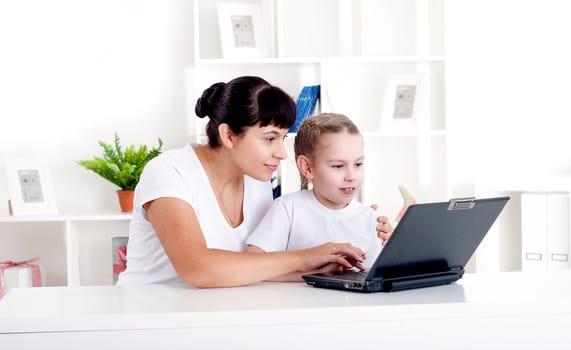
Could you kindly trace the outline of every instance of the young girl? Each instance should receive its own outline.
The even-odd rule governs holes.
[[[320,245],[326,242],[348,242],[366,252],[366,260],[358,268],[369,267],[380,252],[382,245],[376,234],[376,215],[373,209],[355,200],[363,181],[364,149],[363,138],[355,124],[345,115],[326,113],[311,117],[303,122],[297,132],[294,145],[296,162],[301,178],[301,191],[287,194],[275,200],[257,228],[247,241],[249,252],[269,252],[304,249]],[[301,273],[292,273],[273,280],[300,280]],[[308,183],[312,183],[312,189],[308,189]],[[330,266],[325,268],[321,272],[330,270]]]

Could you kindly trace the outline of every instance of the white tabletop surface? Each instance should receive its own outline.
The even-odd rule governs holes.
[[[302,283],[261,283],[247,287],[214,289],[195,289],[185,285],[103,286],[22,288],[12,289],[0,302],[0,333],[72,331],[106,329],[133,329],[246,325],[297,322],[324,322],[343,311],[345,320],[399,320],[437,318],[478,317],[571,314],[571,272],[541,274],[519,273],[467,274],[459,282],[449,285],[386,293],[365,294],[315,288]]]

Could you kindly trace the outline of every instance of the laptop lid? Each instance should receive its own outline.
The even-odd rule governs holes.
[[[463,270],[471,257],[508,201],[510,197],[496,197],[483,199],[467,198],[453,199],[447,202],[415,204],[410,206],[395,229],[391,238],[387,243],[370,269],[366,279],[385,278]]]
[[[463,276],[465,266],[509,200],[509,196],[482,199],[468,198],[453,199],[448,202],[414,204],[410,206],[396,227],[391,237],[371,267],[362,283],[352,281],[351,271],[345,273],[304,275],[303,279],[309,284],[318,287],[339,289],[356,290],[367,292],[399,290],[451,283],[459,279]]]

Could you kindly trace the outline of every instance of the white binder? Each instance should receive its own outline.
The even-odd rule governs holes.
[[[556,270],[569,269],[569,194],[551,193],[547,195],[547,264],[548,270]]]
[[[547,271],[547,194],[543,193],[523,193],[521,196],[521,203],[522,263],[522,271]]]

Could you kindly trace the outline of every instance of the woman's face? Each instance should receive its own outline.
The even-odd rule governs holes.
[[[272,175],[277,169],[281,160],[285,159],[287,155],[285,149],[284,140],[289,130],[271,125],[263,127],[256,125],[247,129],[236,144],[235,149],[236,162],[244,174],[261,181],[269,181]]]

